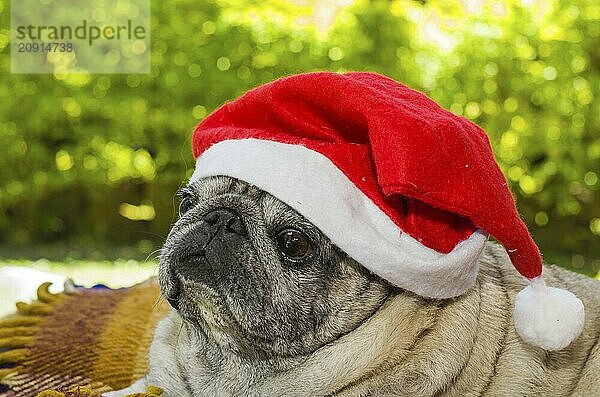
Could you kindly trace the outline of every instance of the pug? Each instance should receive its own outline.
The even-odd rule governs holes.
[[[553,353],[524,343],[515,332],[511,316],[516,294],[526,283],[514,269],[503,247],[489,241],[479,260],[480,270],[475,286],[457,298],[441,300],[425,298],[396,287],[376,276],[333,244],[326,235],[283,202],[255,186],[230,177],[218,176],[201,179],[181,190],[180,217],[173,226],[161,251],[159,275],[162,295],[174,310],[158,325],[149,354],[149,373],[127,389],[106,394],[115,397],[143,391],[150,385],[164,388],[164,397],[237,396],[600,396],[600,282],[551,266],[545,266],[544,277],[549,284],[567,288],[581,298],[587,311],[583,334],[567,348]]]

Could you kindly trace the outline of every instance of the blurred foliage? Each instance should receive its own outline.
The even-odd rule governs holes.
[[[80,244],[139,244],[148,251],[159,245],[177,211],[173,193],[191,173],[193,166],[189,137],[195,124],[222,103],[252,87],[283,75],[314,70],[367,70],[380,72],[424,91],[447,108],[480,124],[489,134],[499,162],[514,191],[522,214],[547,258],[584,273],[596,273],[600,267],[600,86],[600,4],[595,0],[458,1],[364,0],[349,1],[274,0],[152,1],[152,66],[150,75],[9,75],[9,1],[0,0],[0,150],[0,241],[12,247],[39,242],[68,241]]]

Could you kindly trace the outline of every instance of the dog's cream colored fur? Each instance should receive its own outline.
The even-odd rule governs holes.
[[[150,355],[151,370],[146,378],[130,388],[128,392],[142,390],[148,384],[165,388],[168,397],[199,396],[326,396],[592,396],[600,396],[600,282],[551,266],[545,266],[544,277],[548,285],[566,288],[576,294],[585,304],[586,322],[582,335],[568,348],[557,352],[550,352],[524,344],[515,333],[511,316],[515,294],[524,287],[525,282],[515,271],[502,247],[490,242],[480,260],[481,267],[476,285],[461,297],[444,301],[428,300],[410,293],[400,293],[388,299],[376,313],[355,330],[306,357],[299,358],[285,371],[270,373],[242,365],[233,354],[223,365],[223,375],[216,379],[203,366],[202,358],[194,354],[194,337],[182,329],[179,317],[175,312],[159,326]],[[191,395],[188,390],[190,384],[196,391]]]

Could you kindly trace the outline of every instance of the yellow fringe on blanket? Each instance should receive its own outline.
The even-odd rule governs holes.
[[[38,287],[37,292],[38,300],[30,304],[20,302],[16,303],[17,314],[8,317],[0,320],[0,349],[10,349],[0,353],[0,364],[17,364],[26,358],[28,351],[27,347],[35,340],[33,336],[38,330],[37,326],[43,319],[43,317],[52,313],[53,309],[48,303],[57,301],[60,298],[49,292],[50,283],[44,283]],[[13,367],[6,369],[0,369],[0,380],[7,375],[15,371]]]
[[[30,336],[34,335],[38,331],[37,327],[30,326],[28,327],[12,327],[0,328],[0,339],[8,337],[12,337],[17,335],[20,336]]]
[[[39,317],[33,317],[17,315],[14,315],[1,320],[0,321],[0,328],[24,327],[38,325],[43,319]]]
[[[37,290],[37,296],[39,301],[42,302],[47,303],[51,303],[55,302],[60,299],[59,295],[50,293],[49,291],[49,287],[53,284],[49,282],[47,282],[40,285]]]
[[[40,302],[34,302],[29,304],[22,302],[17,302],[16,304],[17,310],[19,313],[27,315],[47,315],[52,313],[52,306],[46,303]]]
[[[6,364],[19,362],[25,358],[28,351],[28,349],[12,349],[14,350],[10,350],[0,353],[0,364]]]
[[[88,388],[82,387],[78,387],[68,391],[64,393],[50,390],[40,392],[36,397],[102,397],[99,393],[95,392]]]
[[[77,388],[71,390],[64,393],[50,390],[41,392],[35,397],[101,397],[101,394],[94,391],[88,388],[81,388],[77,387]],[[149,386],[144,393],[136,393],[127,395],[126,397],[161,397],[163,394],[163,389],[153,386]]]
[[[114,290],[106,289],[73,289],[55,295],[49,291],[50,283],[44,283],[37,289],[37,300],[31,303],[17,303],[16,313],[0,320],[0,366],[0,396],[4,396],[3,392],[8,387],[8,395],[19,397],[97,397],[106,392],[127,387],[146,373],[148,364],[146,357],[157,324],[170,310],[169,306],[158,303],[160,294],[158,281],[154,278],[130,288]],[[162,389],[150,387],[143,393],[133,394],[128,397],[158,397],[163,395]]]

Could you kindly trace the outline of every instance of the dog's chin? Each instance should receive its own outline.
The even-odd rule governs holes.
[[[184,281],[183,276],[173,269],[178,266],[170,261],[173,259],[168,259],[160,263],[161,273],[164,271],[160,278],[159,282],[162,295],[172,308],[179,311],[183,297],[183,287]],[[178,257],[177,262],[189,263],[191,265],[198,266],[202,266],[206,260],[202,255],[187,255],[184,257],[180,257],[176,254],[173,256]]]
[[[187,280],[179,275],[173,275],[163,286],[163,294],[166,300],[179,314],[185,322],[195,327],[199,327],[207,331],[223,331],[228,328],[228,322],[222,314],[217,301],[218,298],[216,292],[209,287],[201,283]]]
[[[178,302],[178,307],[177,311],[183,320],[187,323],[197,328],[200,328],[207,331],[220,331],[224,329],[225,325],[218,313],[210,306],[197,301],[191,302],[183,297],[181,297]]]
[[[174,310],[179,310],[182,291],[181,282],[177,276],[170,271],[166,271],[167,275],[160,278],[159,282],[162,296],[169,304]]]

